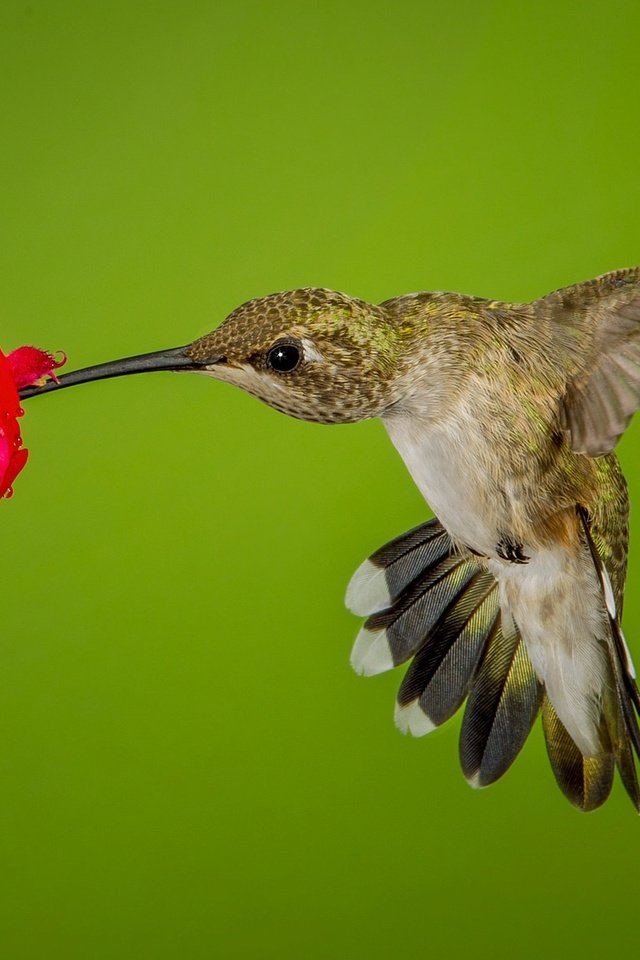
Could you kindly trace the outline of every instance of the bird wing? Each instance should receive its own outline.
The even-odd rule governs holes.
[[[534,306],[551,324],[555,346],[569,370],[569,377],[561,405],[561,420],[569,433],[571,445],[576,452],[595,457],[611,452],[640,404],[640,268],[632,268],[606,274],[593,280],[558,290],[535,302]]]

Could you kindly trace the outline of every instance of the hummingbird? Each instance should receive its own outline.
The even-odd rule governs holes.
[[[446,292],[422,292],[396,297],[377,305],[324,288],[304,288],[253,299],[236,308],[216,329],[185,346],[113,361],[62,375],[57,383],[21,391],[22,399],[92,380],[159,370],[193,372],[235,385],[287,415],[324,424],[351,423],[378,417],[435,516],[377,550],[358,568],[347,589],[346,606],[364,619],[350,661],[357,672],[368,677],[407,663],[394,708],[399,730],[421,737],[453,716],[465,704],[458,747],[463,774],[473,787],[486,787],[504,774],[517,757],[539,713],[551,767],[562,793],[579,809],[591,812],[608,798],[616,770],[639,813],[640,795],[635,758],[640,756],[640,700],[633,664],[621,627],[628,544],[628,493],[614,449],[640,402],[640,268],[630,268],[566,287],[531,302],[511,303]]]

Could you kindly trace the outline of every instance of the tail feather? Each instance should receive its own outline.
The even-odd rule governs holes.
[[[385,545],[358,569],[347,592],[351,609],[374,609],[357,638],[351,658],[356,670],[371,675],[413,658],[398,693],[395,716],[399,729],[419,737],[449,719],[469,696],[461,737],[461,755],[464,773],[478,786],[495,781],[511,764],[522,747],[537,714],[542,693],[519,635],[512,630],[506,638],[502,632],[498,583],[476,560],[461,556],[436,519]],[[379,608],[385,596],[387,605]]]
[[[356,640],[351,658],[355,671],[371,676],[412,659],[398,693],[395,720],[401,730],[419,737],[449,719],[468,698],[460,735],[460,759],[464,774],[475,787],[487,786],[503,775],[517,757],[542,706],[542,721],[549,759],[558,785],[569,801],[584,812],[598,808],[608,797],[617,765],[623,784],[640,812],[640,792],[634,754],[640,757],[640,731],[636,714],[640,712],[640,697],[630,656],[620,627],[614,593],[603,561],[591,535],[588,515],[579,507],[584,536],[601,583],[603,603],[609,617],[603,662],[610,676],[604,680],[601,708],[600,751],[594,756],[584,755],[566,730],[537,676],[517,627],[502,618],[498,583],[479,561],[459,553],[437,518],[386,544],[357,570],[347,590],[347,605],[355,612],[368,617]]]
[[[396,723],[403,732],[424,732],[445,722],[459,709],[468,693],[476,668],[488,638],[497,627],[500,614],[497,583],[491,575],[483,572],[476,575],[456,604],[446,613],[432,637],[418,652],[411,663],[398,692],[396,712]],[[429,727],[422,718],[427,718]]]
[[[603,705],[609,740],[622,782],[635,808],[640,812],[640,790],[634,754],[638,755],[640,739],[637,719],[634,712],[634,704],[630,698],[624,678],[622,661],[618,657],[618,650],[613,642],[609,651],[610,662],[614,681],[614,689],[609,689]]]
[[[368,616],[389,607],[413,581],[433,565],[453,552],[453,545],[449,536],[436,517],[389,542],[379,549],[368,559],[363,562],[353,576],[347,588],[346,607],[359,616]]]
[[[640,814],[640,789],[633,750],[628,738],[623,736],[618,739],[615,745],[615,762],[625,789],[636,809]]]
[[[624,786],[636,809],[640,812],[640,791],[634,754],[640,758],[640,732],[636,712],[640,712],[640,696],[635,678],[635,670],[618,619],[616,608],[611,602],[612,593],[606,568],[591,534],[588,515],[584,508],[578,509],[584,535],[597,573],[600,580],[607,610],[609,628],[606,637],[608,660],[612,677],[612,689],[608,689],[603,701],[603,712],[612,752]]]
[[[405,662],[419,650],[430,637],[447,609],[463,596],[469,584],[478,575],[478,566],[476,562],[461,557],[452,552],[434,564],[430,564],[424,572],[406,588],[389,608],[376,613],[366,621],[357,638],[352,653],[351,663],[357,671],[369,675],[381,672]]]
[[[513,762],[520,751],[538,714],[542,697],[542,687],[537,679],[523,643],[515,627],[506,634],[499,626],[493,632],[485,649],[484,656],[471,688],[462,725],[460,739],[460,760],[465,777],[475,787],[486,787],[503,775]]]
[[[635,704],[628,691],[629,679],[637,693],[635,681],[624,674],[624,667],[619,655],[619,650],[614,640],[615,632],[612,628],[612,642],[609,651],[609,656],[614,682],[614,690],[608,690],[604,705],[604,714],[607,725],[609,738],[621,780],[635,808],[640,812],[640,790],[634,753],[640,757],[640,733],[635,712]]]
[[[628,732],[632,744],[636,754],[640,759],[640,731],[636,714],[640,712],[640,695],[635,677],[635,673],[624,637],[617,619],[610,617],[611,638],[612,642],[609,653],[616,683],[616,688],[620,705],[627,724]]]
[[[584,757],[562,724],[548,698],[545,696],[542,707],[542,723],[550,763],[559,787],[570,802],[585,813],[591,811],[602,805],[608,797],[612,788],[614,773],[614,760],[612,754],[607,752],[591,758]]]

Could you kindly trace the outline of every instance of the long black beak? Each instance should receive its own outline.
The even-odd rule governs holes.
[[[174,371],[197,370],[216,362],[218,358],[212,358],[199,363],[186,354],[187,347],[179,347],[167,350],[149,353],[95,365],[61,375],[58,383],[51,381],[40,387],[34,386],[23,388],[20,392],[20,398],[25,399],[45,393],[86,382],[139,373],[165,370]]]

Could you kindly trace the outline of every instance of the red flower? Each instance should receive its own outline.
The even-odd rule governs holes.
[[[12,483],[27,462],[28,452],[23,446],[17,418],[23,415],[18,393],[20,388],[36,384],[40,385],[44,383],[47,377],[57,380],[53,371],[64,364],[66,356],[57,361],[50,353],[27,346],[19,348],[6,356],[0,350],[0,498],[12,496]]]

